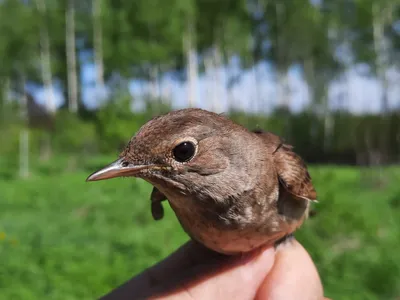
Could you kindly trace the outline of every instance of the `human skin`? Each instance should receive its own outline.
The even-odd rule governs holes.
[[[311,300],[328,299],[323,297],[323,287],[317,270],[310,256],[300,243],[292,238],[276,248],[272,247],[261,248],[252,252],[236,256],[228,256],[216,253],[195,242],[191,241],[185,244],[172,254],[162,261],[147,269],[101,299],[105,300],[148,299],[172,300],[177,299],[194,299],[198,300],[207,299],[266,299],[271,300],[286,299]]]

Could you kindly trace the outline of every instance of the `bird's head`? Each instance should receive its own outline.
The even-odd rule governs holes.
[[[155,186],[168,196],[177,193],[184,195],[195,194],[199,197],[208,198],[212,197],[214,201],[223,200],[222,197],[232,195],[255,184],[249,181],[254,177],[249,175],[255,168],[257,154],[252,144],[258,141],[251,138],[252,133],[243,127],[218,114],[199,109],[183,109],[154,118],[141,127],[137,134],[133,136],[124,150],[116,161],[89,176],[87,181],[93,181],[121,177],[135,177],[142,178]]]

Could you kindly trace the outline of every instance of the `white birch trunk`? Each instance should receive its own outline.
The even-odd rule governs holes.
[[[11,81],[9,76],[7,76],[4,81],[3,97],[3,101],[7,102],[9,100],[11,87]]]
[[[6,120],[7,114],[7,108],[6,110],[8,99],[9,101],[10,89],[10,79],[7,75],[4,79],[4,80],[2,83],[2,93],[1,98],[2,96],[1,103],[1,115],[2,121]]]
[[[290,104],[290,89],[288,75],[288,71],[286,70],[278,70],[278,105],[283,108],[289,108]]]
[[[20,132],[19,145],[19,174],[21,178],[25,178],[29,177],[29,132],[27,126],[28,120],[27,101],[27,97],[25,89],[25,78],[26,77],[22,76],[21,84],[22,88],[22,93],[20,101],[20,114],[22,121],[24,125]]]
[[[101,0],[93,0],[92,5],[93,5],[92,9],[93,17],[93,23],[94,59],[96,67],[96,87],[98,94],[100,94],[102,99],[105,95],[104,72],[103,49],[103,36],[101,19],[102,11],[102,4]]]
[[[166,81],[163,86],[162,91],[162,100],[164,105],[170,105],[171,100],[172,96],[172,87],[171,83],[172,82]]]
[[[159,91],[161,99],[163,105],[168,106],[169,106],[171,102],[172,92],[172,86],[170,80],[162,80],[162,78],[159,78],[158,82],[159,86]],[[166,73],[169,69],[170,65],[168,64],[164,64],[159,66],[159,71],[161,75]]]
[[[328,106],[325,110],[324,115],[324,144],[323,146],[324,150],[328,150],[331,146],[332,142],[332,138],[333,130],[335,122],[334,118],[333,118],[329,108]],[[326,96],[327,99],[325,100],[328,105],[328,97]]]
[[[316,81],[315,72],[314,61],[312,57],[308,57],[304,62],[303,68],[308,90],[309,102],[308,110],[317,117],[320,117],[321,113],[321,105],[320,101],[321,99],[317,97],[317,85]],[[313,138],[315,138],[318,132],[318,128],[319,124],[312,122],[309,134]]]
[[[252,70],[252,74],[254,89],[255,94],[254,99],[252,99],[254,107],[254,111],[257,113],[259,112],[260,108],[260,101],[261,103],[260,96],[259,81],[258,74],[257,70],[256,65],[253,65]]]
[[[162,102],[162,80],[161,80],[163,72],[160,65],[156,65],[155,68],[155,80],[156,92],[156,96],[159,100],[161,104]]]
[[[316,80],[314,66],[314,61],[312,57],[308,57],[304,62],[303,68],[304,70],[304,74],[307,84],[308,95],[309,101],[309,110],[315,113],[315,108],[314,108],[316,103],[315,94]]]
[[[388,101],[388,89],[389,83],[386,74],[388,67],[389,54],[388,43],[385,38],[384,28],[385,26],[385,17],[384,12],[380,3],[376,1],[372,2],[373,30],[374,51],[376,56],[375,63],[378,80],[380,81],[382,90],[381,101],[381,108],[383,114],[387,113],[389,108]]]
[[[68,0],[66,12],[66,54],[67,58],[68,86],[68,108],[70,112],[75,113],[78,111],[78,81],[77,77],[76,54],[75,27],[75,9],[74,0]]]
[[[223,96],[224,88],[224,80],[222,72],[223,72],[223,63],[221,51],[217,43],[214,47],[213,51],[214,69],[215,76],[214,85],[214,97],[213,105],[212,107],[213,111],[221,113],[220,112],[222,111],[222,107],[221,103],[224,95]]]
[[[47,111],[52,115],[54,115],[56,111],[56,106],[54,93],[53,88],[52,72],[51,67],[51,55],[50,42],[48,28],[46,23],[42,22],[40,30],[40,53],[41,73],[42,81],[44,86],[45,92],[45,107]],[[48,160],[51,155],[51,138],[49,133],[46,133],[46,136],[45,136],[41,146],[40,156],[41,160]],[[45,0],[36,0],[36,5],[39,12],[42,18],[45,18],[47,13],[47,9]]]
[[[234,93],[233,91],[234,85],[233,83],[229,82],[232,78],[234,75],[235,77],[234,71],[230,64],[228,64],[226,68],[227,68],[227,85],[226,89],[227,93],[227,109],[228,113],[230,111],[234,108],[236,103]]]
[[[385,36],[385,26],[392,21],[393,3],[387,2],[383,7],[380,2],[372,1],[372,18],[374,49],[376,57],[375,64],[378,80],[381,84],[382,91],[381,98],[381,108],[382,112],[381,129],[383,133],[380,140],[380,151],[378,157],[378,162],[383,163],[388,152],[387,150],[388,142],[387,126],[386,115],[389,110],[389,101],[388,97],[389,83],[387,73],[389,66],[389,43]],[[380,175],[383,176],[382,170],[380,168]]]
[[[277,28],[278,32],[276,38],[276,65],[278,81],[278,107],[285,108],[289,108],[290,103],[289,94],[290,94],[288,78],[288,64],[292,63],[285,60],[283,54],[286,49],[284,47],[283,37],[280,33],[283,26],[283,16],[285,8],[285,3],[278,1],[275,4],[275,9]]]
[[[45,89],[46,95],[46,108],[49,113],[54,114],[56,110],[55,98],[53,90],[53,86],[51,64],[51,57],[50,42],[48,30],[46,24],[42,24],[40,31],[40,51],[41,73],[42,81]],[[46,3],[45,0],[36,0],[36,6],[42,17],[45,17],[47,13]]]
[[[212,55],[210,53],[206,53],[204,59],[204,65],[206,77],[207,86],[206,89],[207,94],[206,95],[207,101],[208,99],[210,109],[212,108],[213,104],[216,100],[217,96],[215,90],[215,75],[213,71],[214,67]]]
[[[160,99],[160,94],[161,94],[160,90],[159,77],[159,70],[158,66],[154,66],[154,65],[150,67],[149,72],[150,81],[149,84],[149,93],[152,99],[153,100]]]
[[[187,82],[188,105],[190,107],[194,107],[197,103],[197,94],[198,72],[198,60],[196,47],[194,25],[193,23],[189,21],[185,32],[183,36],[183,43],[184,51],[186,54],[187,72],[188,84]]]

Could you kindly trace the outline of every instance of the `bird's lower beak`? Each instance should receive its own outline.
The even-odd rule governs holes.
[[[150,167],[147,165],[138,165],[127,163],[125,159],[120,158],[107,166],[95,172],[88,177],[85,181],[95,181],[108,179],[125,176],[133,176],[144,169],[148,169]]]

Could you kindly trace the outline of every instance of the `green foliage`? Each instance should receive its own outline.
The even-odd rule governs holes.
[[[250,129],[258,128],[269,131],[281,136],[295,147],[297,152],[309,162],[318,163],[324,163],[371,164],[374,156],[379,154],[381,162],[386,163],[398,162],[400,147],[400,115],[396,113],[389,114],[384,118],[374,115],[356,116],[343,113],[331,114],[332,126],[329,131],[325,125],[325,120],[309,112],[294,115],[282,109],[269,116],[258,114],[248,114],[233,110],[228,117]],[[133,113],[129,110],[133,101],[130,96],[120,96],[114,101],[108,102],[89,118],[83,119],[75,115],[62,110],[57,113],[54,130],[49,133],[39,130],[30,129],[31,156],[38,157],[49,134],[51,145],[55,153],[78,155],[83,153],[114,154],[122,150],[139,128],[154,116],[170,111],[172,107],[158,99],[145,100],[145,111]],[[9,113],[10,122],[0,126],[0,141],[3,145],[0,149],[0,155],[17,158],[19,147],[19,137],[22,125],[17,116]]]
[[[166,217],[158,223],[151,219],[149,195],[152,187],[140,179],[119,179],[95,183],[85,183],[86,176],[95,169],[114,159],[116,157],[87,157],[78,164],[84,169],[76,173],[65,173],[67,160],[60,157],[48,164],[36,162],[32,177],[26,181],[1,178],[0,183],[2,198],[0,205],[0,253],[1,257],[0,288],[0,299],[90,299],[99,297],[154,263],[165,257],[188,239],[184,233],[169,206],[165,203]],[[400,231],[399,216],[400,190],[397,183],[400,179],[399,168],[385,169],[381,176],[378,171],[349,168],[313,167],[311,173],[319,195],[319,203],[314,205],[317,214],[306,222],[297,233],[297,238],[310,253],[316,264],[324,284],[326,296],[336,299],[393,299],[400,293],[400,255],[397,251]]]
[[[124,96],[120,96],[117,101],[113,101],[108,103],[99,110],[98,109],[96,122],[97,128],[98,138],[100,145],[100,151],[104,153],[113,153],[122,149],[133,135],[137,132],[142,125],[156,115],[165,113],[171,110],[170,106],[154,99],[145,101],[146,106],[144,111],[132,114],[131,109],[132,101],[131,96],[127,95]]]
[[[174,237],[160,236],[158,230],[151,221],[147,201],[138,201],[145,199],[147,189],[141,184],[116,185],[89,188],[89,193],[84,186],[85,173],[63,177],[64,185],[55,177],[45,180],[38,178],[27,185],[23,193],[13,189],[4,190],[11,183],[2,183],[3,195],[7,200],[1,203],[3,212],[1,224],[4,239],[0,243],[0,252],[2,256],[1,289],[1,298],[16,299],[35,299],[39,298],[68,299],[94,298],[100,296],[134,273],[148,266],[150,262],[165,256],[186,237],[182,234]],[[119,201],[114,195],[123,193],[130,195],[129,202],[122,200],[116,209],[114,201]],[[169,216],[169,221],[165,222],[163,227],[174,231],[176,224]],[[51,188],[51,183],[55,184],[58,188]],[[34,199],[25,196],[29,193]],[[26,282],[21,289],[21,282]],[[110,209],[115,213],[109,214]],[[153,239],[148,236],[158,237]]]
[[[32,71],[34,67],[31,60],[36,44],[38,37],[38,27],[31,10],[20,1],[14,0],[6,0],[1,2],[0,15],[0,63],[1,67],[0,72],[0,77],[4,76],[19,75],[30,72],[29,74],[33,75]],[[15,20],[24,20],[16,26]]]
[[[0,130],[0,145],[1,143],[0,151],[0,155],[3,156],[17,156],[19,145],[19,139],[20,133],[22,129],[23,128],[21,124],[15,123],[10,123],[6,125],[8,126],[3,126]]]
[[[304,242],[316,262],[326,290],[326,295],[334,299],[393,299],[399,294],[400,267],[398,255],[394,250],[400,238],[398,220],[400,211],[392,204],[398,202],[400,198],[399,188],[395,183],[400,177],[398,169],[387,169],[382,174],[380,170],[366,169],[359,170],[348,168],[327,171],[326,167],[313,169],[312,176],[316,184],[319,195],[320,203],[316,205],[317,215],[313,221],[306,223],[305,230],[301,230],[297,236],[299,240]]]
[[[232,119],[250,129],[260,128],[274,133],[281,136],[295,147],[297,152],[309,162],[322,162],[355,164],[357,163],[366,164],[370,163],[369,158],[366,158],[362,161],[357,161],[358,157],[367,157],[374,153],[381,155],[381,162],[385,163],[398,161],[400,148],[399,132],[400,128],[400,119],[399,114],[395,113],[390,114],[384,118],[380,116],[374,115],[356,116],[343,113],[336,113],[331,115],[333,124],[331,129],[328,133],[324,123],[325,120],[306,112],[300,114],[292,115],[282,110],[269,117],[261,115],[251,115],[239,112],[232,112],[230,116]],[[326,145],[326,139],[330,140]]]
[[[128,96],[117,102],[111,102],[98,111],[97,116],[97,122],[100,146],[103,151],[114,152],[119,149],[119,150],[128,142],[131,137],[140,127],[143,123],[143,119],[139,116],[133,116],[130,111],[131,101]]]
[[[53,142],[55,147],[59,153],[75,153],[79,152],[92,150],[92,151],[97,149],[97,137],[95,129],[95,124],[88,122],[83,121],[76,115],[70,113],[66,111],[62,111],[57,115],[56,122],[55,131],[53,135]]]

